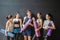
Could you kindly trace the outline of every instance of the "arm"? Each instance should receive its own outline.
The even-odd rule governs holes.
[[[7,21],[6,26],[6,31],[8,31],[8,29],[9,23]]]
[[[42,23],[43,25],[42,19],[40,23],[39,22],[40,26],[39,24],[39,29],[43,28],[42,27]]]
[[[33,28],[33,25],[30,21],[29,26],[30,24]]]
[[[48,28],[48,26],[46,26],[46,22],[44,20],[43,29],[47,30]]]
[[[5,27],[6,32],[6,36],[7,36],[8,28],[9,24],[7,20],[6,25],[6,29]]]
[[[23,25],[24,24],[26,17],[24,17],[23,21]]]
[[[22,27],[22,19],[20,19],[20,27]]]
[[[52,23],[52,27],[50,27],[48,28],[55,29],[56,29],[54,23]]]

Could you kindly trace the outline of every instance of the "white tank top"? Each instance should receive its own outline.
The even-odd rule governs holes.
[[[39,24],[42,20],[43,19],[37,19],[37,23]]]
[[[8,27],[8,31],[11,32],[13,32],[13,23],[10,23]]]

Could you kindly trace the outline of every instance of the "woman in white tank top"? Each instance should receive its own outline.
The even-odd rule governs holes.
[[[8,21],[6,23],[6,34],[5,34],[7,38],[7,40],[13,40],[13,38],[9,37],[7,33],[9,32],[13,33],[13,16],[12,15],[8,15],[7,17]]]

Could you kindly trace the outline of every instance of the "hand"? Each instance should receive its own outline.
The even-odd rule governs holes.
[[[28,24],[31,25],[31,23]]]
[[[34,30],[37,32],[39,29]]]
[[[8,36],[8,34],[5,34],[5,36]]]
[[[49,27],[47,26],[43,29],[47,30]]]
[[[22,33],[22,31],[19,32]]]

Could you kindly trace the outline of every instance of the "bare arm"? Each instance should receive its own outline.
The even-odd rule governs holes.
[[[22,19],[20,19],[20,27],[22,27]]]
[[[23,25],[24,24],[26,17],[24,17],[23,21]]]
[[[8,31],[8,29],[9,23],[7,21],[6,26],[6,31]]]
[[[53,22],[52,27],[48,27],[52,29],[56,29],[54,24]]]
[[[39,29],[43,28],[42,27],[42,23],[43,25],[42,19],[40,23],[39,22],[40,26],[39,24]]]
[[[33,28],[33,24],[31,23],[28,24],[31,25]]]
[[[6,35],[5,33],[6,37],[7,35],[8,30],[9,26],[8,28],[9,24],[7,20],[6,25],[6,29],[5,27],[6,33],[5,31]]]

